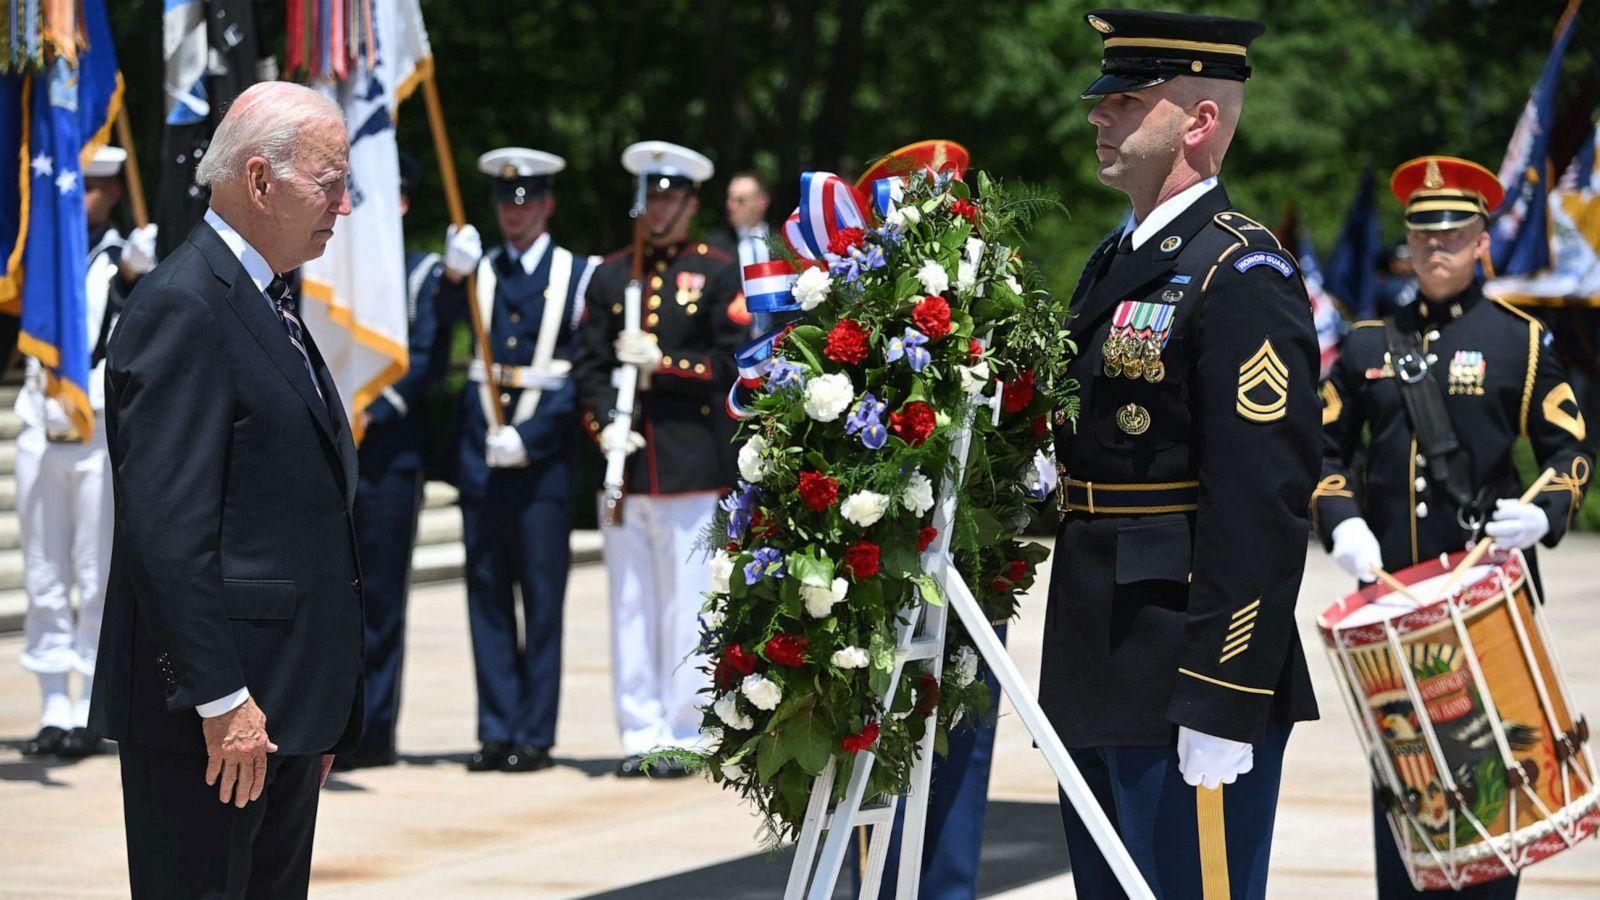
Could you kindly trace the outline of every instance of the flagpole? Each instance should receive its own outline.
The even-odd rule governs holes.
[[[451,220],[457,229],[467,224],[435,79],[432,60],[429,64],[421,84],[445,197]],[[468,273],[466,280],[467,308],[477,350],[484,367],[484,376],[490,383],[490,393],[495,402],[489,404],[494,426],[498,428],[505,424],[504,408],[499,401],[500,386],[496,377],[491,345],[477,300],[475,273]]]
[[[149,223],[146,201],[133,140],[132,132],[125,104],[120,104],[115,122],[118,141],[127,154],[124,169],[135,226],[142,228]]]

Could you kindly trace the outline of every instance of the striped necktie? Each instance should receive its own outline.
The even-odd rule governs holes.
[[[291,342],[302,358],[310,380],[320,399],[326,402],[319,385],[305,346],[303,327],[297,315],[298,301],[281,276],[275,276],[266,289],[267,297],[272,300]]]

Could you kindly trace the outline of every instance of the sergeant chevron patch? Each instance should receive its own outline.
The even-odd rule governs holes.
[[[1268,251],[1256,251],[1245,254],[1234,263],[1236,270],[1242,273],[1259,266],[1270,266],[1286,279],[1294,273],[1294,267],[1290,262],[1278,254]]]
[[[1219,666],[1248,649],[1261,602],[1259,597],[1232,614],[1228,627],[1229,631],[1224,638],[1218,662]]]
[[[1264,339],[1259,348],[1239,369],[1236,410],[1240,416],[1251,422],[1266,423],[1277,421],[1285,416],[1288,386],[1288,369],[1276,353],[1269,339]]]

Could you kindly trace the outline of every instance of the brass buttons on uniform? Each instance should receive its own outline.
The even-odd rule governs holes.
[[[695,315],[697,311],[697,304],[691,303],[686,306],[686,311],[688,315]]]
[[[659,321],[659,314],[652,312],[647,318],[646,323],[647,327],[653,327],[657,325]]]
[[[621,315],[623,311],[623,305],[620,303],[615,303],[612,307],[613,314],[617,315]]]
[[[511,395],[507,392],[503,392],[500,396],[500,401],[502,405],[511,403]]]
[[[648,308],[652,310],[660,308],[662,304],[660,296],[652,294],[648,302]]]
[[[1118,410],[1116,417],[1116,423],[1121,430],[1130,435],[1139,435],[1147,431],[1151,423],[1150,413],[1143,407],[1135,403],[1129,403]]]
[[[517,345],[517,341],[516,337],[512,336],[506,339],[506,346],[509,348],[515,348]]]
[[[659,275],[653,275],[651,278],[651,287],[658,290],[663,286],[664,282],[663,278]]]
[[[516,312],[510,312],[509,315],[509,321],[514,324],[520,322],[521,318],[520,314]]]

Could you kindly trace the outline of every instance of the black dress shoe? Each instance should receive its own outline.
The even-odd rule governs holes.
[[[644,755],[635,754],[622,759],[617,766],[616,773],[619,777],[628,778],[642,777],[646,776]]]
[[[533,772],[552,767],[554,763],[548,748],[529,745],[519,745],[506,756],[501,768],[502,772]]]
[[[510,743],[498,742],[488,742],[483,744],[477,752],[473,753],[466,764],[468,772],[480,772],[497,771],[502,768],[512,749]]]
[[[58,754],[65,758],[83,758],[100,753],[100,740],[85,727],[75,727],[62,739]]]
[[[349,771],[370,768],[386,767],[394,765],[398,758],[394,748],[383,748],[375,751],[340,754],[336,756],[333,766],[334,771]]]
[[[36,736],[25,744],[22,751],[23,755],[30,756],[57,755],[61,750],[63,741],[67,734],[66,730],[53,726],[45,726],[39,731]]]

